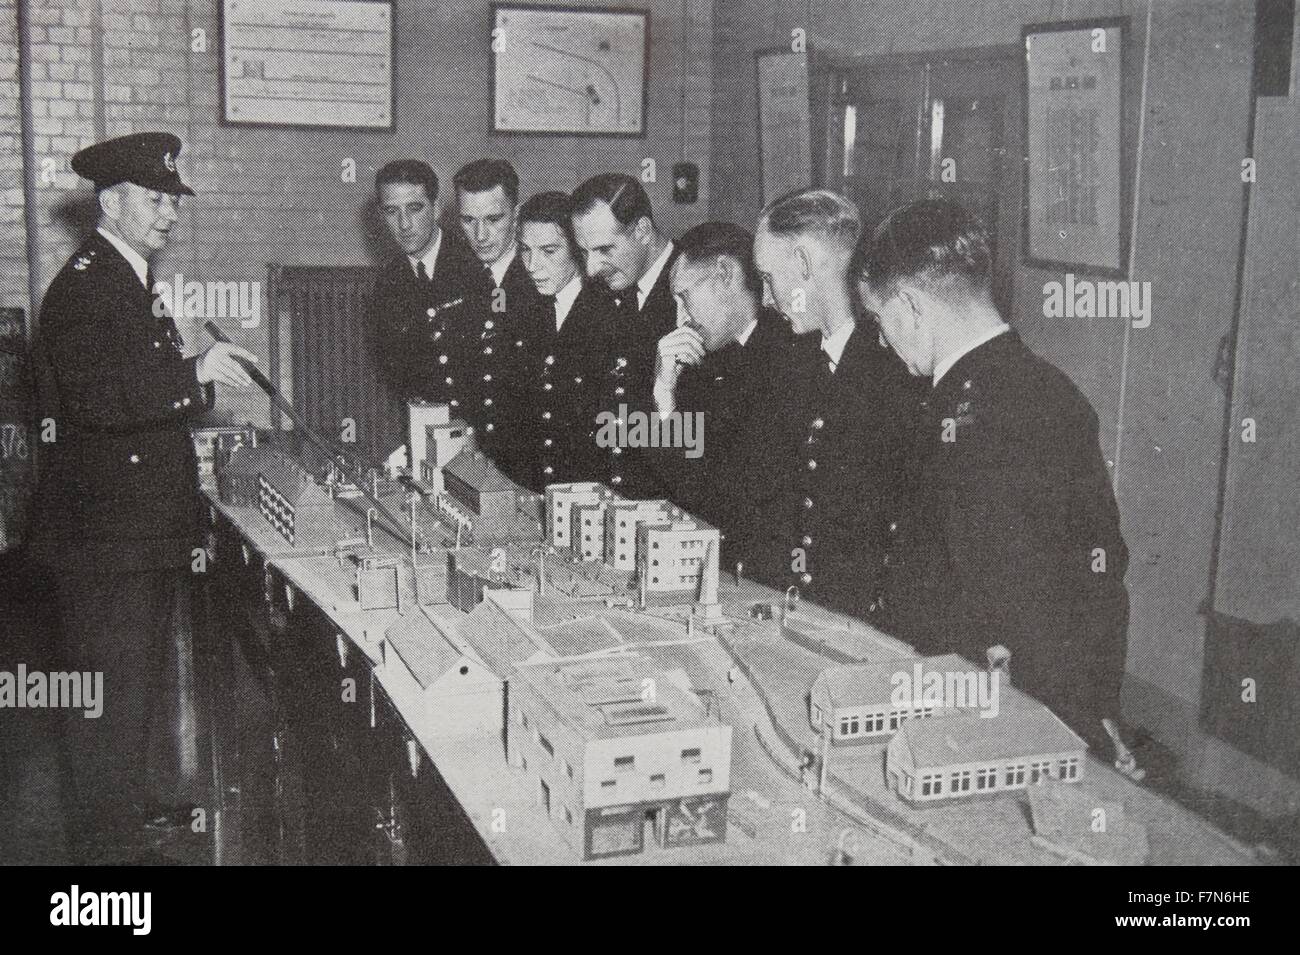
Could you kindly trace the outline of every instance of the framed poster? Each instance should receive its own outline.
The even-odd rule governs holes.
[[[506,134],[551,134],[644,137],[648,70],[649,12],[635,10],[494,4],[492,38],[493,60],[492,108],[494,133]]]
[[[394,55],[393,4],[384,0],[223,0],[221,7],[221,91],[223,123],[232,125],[394,129]]]
[[[1024,26],[1025,94],[1024,259],[1028,265],[1112,276],[1126,275],[1128,254],[1129,186],[1124,176],[1125,150],[1123,123],[1124,45],[1129,21],[1123,18]]]
[[[811,145],[808,53],[783,50],[760,51],[756,55],[760,166],[764,205],[782,194],[811,185]]]

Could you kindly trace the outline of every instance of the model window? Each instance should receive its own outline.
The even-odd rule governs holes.
[[[698,782],[701,784],[711,783],[713,778],[713,774],[711,769],[707,768],[698,770]]]
[[[1008,766],[1006,770],[1006,786],[1020,786],[1024,785],[1026,776],[1026,767],[1023,764],[1019,765]]]
[[[661,789],[665,787],[665,774],[654,774],[650,776],[650,788]]]
[[[701,752],[700,748],[690,748],[681,750],[681,761],[684,763],[696,763],[700,762]]]
[[[622,756],[614,758],[614,768],[619,771],[629,771],[633,769],[635,761],[634,756]]]
[[[996,770],[992,768],[985,768],[976,771],[975,779],[976,783],[976,789],[980,790],[992,788],[996,785]]]
[[[1033,762],[1030,767],[1030,783],[1038,783],[1041,779],[1050,777],[1050,770],[1051,766],[1050,761]]]
[[[897,711],[891,711],[889,715],[888,728],[892,731],[896,730],[899,728],[901,721],[901,714]]]
[[[941,776],[933,775],[926,775],[921,777],[921,797],[941,794],[943,790],[943,780]]]
[[[571,812],[568,807],[564,807],[564,816],[566,824],[572,825],[573,821],[573,817]]]
[[[1078,762],[1077,758],[1068,758],[1060,761],[1058,769],[1058,778],[1069,780],[1076,779],[1078,772]]]
[[[840,736],[850,736],[857,735],[859,730],[859,722],[857,716],[849,717],[841,717],[840,726]]]
[[[616,787],[616,780],[605,780],[601,782],[601,790],[607,790],[612,789]]]
[[[548,739],[539,733],[538,736],[538,742],[542,749],[546,752],[548,756],[554,756],[554,748]]]
[[[564,760],[562,760],[563,769],[565,773],[568,778],[572,779],[574,775],[573,767]]]
[[[971,783],[971,771],[958,771],[951,774],[951,787],[953,792],[962,792],[969,791]]]
[[[811,720],[813,724],[820,727],[822,720],[822,716],[820,708],[816,705],[812,705],[811,710]]]

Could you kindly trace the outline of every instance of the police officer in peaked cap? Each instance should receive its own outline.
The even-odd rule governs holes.
[[[161,298],[154,295],[150,260],[165,247],[176,224],[181,195],[195,195],[178,175],[179,138],[157,132],[123,136],[85,148],[72,158],[72,169],[94,184],[99,209],[98,226],[55,277],[43,300],[35,352],[43,419],[54,427],[44,444],[27,554],[57,585],[63,667],[103,675],[102,713],[95,719],[69,710],[62,751],[65,822],[73,862],[110,861],[132,851],[147,829],[191,820],[176,796],[152,787],[147,757],[151,738],[176,729],[153,712],[164,691],[165,662],[171,652],[188,656],[189,592],[195,548],[200,547],[200,497],[190,424],[214,405],[214,385],[247,386],[251,380],[239,360],[256,361],[255,356],[236,345],[217,343],[201,355],[185,356],[184,344]]]

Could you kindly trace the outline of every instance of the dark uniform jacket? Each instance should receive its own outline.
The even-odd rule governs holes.
[[[1044,702],[1086,737],[1097,739],[1099,718],[1118,715],[1118,694],[1125,661],[1128,602],[1123,580],[1128,560],[1115,499],[1099,445],[1097,416],[1087,400],[1063,373],[1034,354],[1009,330],[960,358],[927,396],[910,468],[919,493],[909,516],[900,516],[891,550],[883,618],[894,632],[926,653],[958,652],[977,665],[984,665],[986,648],[1000,643],[1012,650],[1011,669],[1014,684]]]
[[[476,298],[479,312],[474,321],[473,363],[474,373],[473,399],[476,407],[467,410],[468,420],[478,431],[479,447],[492,458],[502,472],[522,487],[530,480],[524,425],[527,414],[524,393],[530,377],[528,371],[532,314],[541,298],[524,267],[521,258],[517,253],[505,271],[500,287],[496,285],[489,268],[479,263],[480,286]]]
[[[42,458],[28,553],[40,563],[65,570],[145,570],[189,565],[198,542],[201,514],[195,454],[188,424],[212,406],[213,388],[197,383],[195,358],[183,358],[181,339],[169,315],[154,315],[154,299],[123,255],[96,231],[58,273],[43,300],[39,333],[35,348],[43,417],[53,420],[55,441],[41,444]]]
[[[611,358],[599,380],[595,398],[597,414],[607,412],[616,415],[624,404],[630,412],[652,413],[655,358],[659,339],[676,327],[677,306],[671,287],[671,270],[680,250],[674,247],[642,307],[638,309],[636,284],[615,295],[609,324],[612,329]],[[663,489],[640,449],[614,446],[604,448],[596,441],[599,431],[594,425],[588,448],[601,462],[602,479],[614,490],[628,499],[650,499],[662,496]]]
[[[391,393],[403,402],[416,399],[449,403],[452,415],[466,417],[472,404],[469,391],[472,381],[470,331],[476,311],[482,307],[483,282],[482,267],[469,248],[450,231],[444,229],[431,280],[420,281],[404,252],[393,256],[379,268],[371,306],[377,362]]]
[[[794,339],[781,314],[763,307],[759,313],[757,325],[745,344],[733,343],[707,356],[701,365],[683,369],[674,395],[676,411],[703,414],[702,454],[696,458],[687,457],[683,448],[658,448],[645,455],[669,498],[693,515],[718,527],[723,532],[723,567],[732,568],[756,538],[762,541],[769,519],[774,486],[791,453],[791,423],[787,405],[790,389],[787,381]]]
[[[524,369],[526,379],[518,389],[519,401],[518,431],[520,452],[527,476],[526,486],[540,492],[547,484],[607,479],[603,455],[598,457],[592,438],[602,377],[613,362],[611,313],[614,299],[602,282],[586,282],[575,299],[558,333],[555,327],[555,301],[553,296],[537,297],[524,327],[529,351]]]
[[[809,336],[796,344],[800,354],[792,363],[810,383],[803,401],[795,405],[797,445],[780,488],[785,506],[774,510],[773,529],[784,535],[783,546],[772,549],[784,566],[778,568],[777,586],[797,586],[800,596],[852,616],[865,616],[878,597],[883,576],[888,524],[908,490],[903,475],[917,410],[919,385],[869,326],[860,325],[851,333],[833,374],[818,336]]]

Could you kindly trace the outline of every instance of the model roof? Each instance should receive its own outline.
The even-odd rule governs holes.
[[[916,663],[921,665],[923,674],[934,672],[963,674],[988,672],[975,667],[957,654],[947,654],[938,656],[899,658],[878,662],[831,667],[822,671],[813,685],[812,693],[825,692],[834,708],[889,704],[894,691],[895,674],[906,673],[910,682]],[[1022,700],[1027,698],[1013,690],[1003,677],[999,689],[1000,694],[1013,693]]]
[[[1040,704],[1029,706],[1000,709],[996,716],[986,717],[977,712],[966,711],[939,719],[903,721],[893,745],[902,745],[909,751],[917,769],[996,761],[1086,750],[1086,743],[1048,709]]]
[[[517,486],[503,475],[483,453],[466,449],[461,451],[444,466],[444,475],[450,474],[481,493],[486,493],[518,490]]]
[[[428,687],[459,663],[464,657],[483,665],[477,653],[468,644],[450,637],[434,624],[421,607],[405,614],[387,631],[386,640],[402,660],[423,689]]]
[[[707,718],[702,707],[681,690],[647,659],[639,656],[626,656],[612,659],[516,664],[516,674],[549,703],[550,707],[563,722],[586,739],[620,738],[717,725],[715,720]],[[652,680],[653,695],[647,697],[645,680]]]

